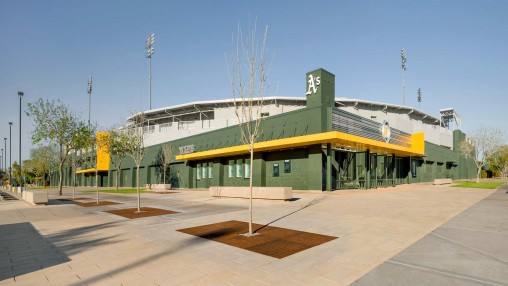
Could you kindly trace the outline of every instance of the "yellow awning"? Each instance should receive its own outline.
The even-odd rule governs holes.
[[[335,147],[363,151],[370,150],[371,153],[386,154],[394,154],[398,156],[424,156],[424,133],[419,133],[411,135],[411,147],[405,147],[393,144],[353,135],[335,131],[328,132],[294,137],[260,142],[254,144],[254,148],[255,152],[269,151],[293,148],[302,147],[318,144],[332,143]],[[216,149],[175,156],[177,160],[196,160],[227,156],[231,156],[249,153],[249,145],[239,145],[230,147]]]
[[[88,169],[78,170],[77,169],[76,174],[91,173],[95,173],[96,171],[96,168],[90,168]],[[108,169],[98,169],[97,171],[100,172],[104,171],[108,171]]]

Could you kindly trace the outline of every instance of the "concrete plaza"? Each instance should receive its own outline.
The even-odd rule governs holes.
[[[281,259],[277,259],[175,231],[184,228],[230,220],[248,221],[248,199],[210,198],[205,190],[178,190],[173,194],[142,193],[142,206],[161,208],[180,213],[131,220],[103,212],[105,210],[136,207],[136,195],[101,194],[101,199],[122,203],[112,206],[82,207],[58,199],[56,190],[51,190],[49,206],[30,206],[21,201],[0,202],[0,285],[415,285],[403,275],[409,273],[423,277],[440,275],[442,279],[427,280],[439,285],[467,281],[467,285],[506,285],[508,283],[506,247],[499,243],[508,241],[508,205],[506,190],[463,189],[428,184],[401,185],[393,188],[323,193],[322,192],[295,192],[293,201],[254,200],[254,222],[339,237],[332,241]],[[491,257],[494,275],[485,267],[483,256],[457,256],[460,265],[452,269],[446,267],[451,264],[442,255],[453,252],[456,244],[440,244],[431,239],[454,241],[473,236],[475,245],[467,250],[480,250]],[[77,196],[95,199],[95,193],[79,193]],[[70,199],[71,189],[64,189],[64,197]],[[476,272],[461,273],[469,269],[481,269]],[[483,204],[492,202],[497,208],[488,207]],[[480,232],[473,228],[484,225]],[[437,266],[442,260],[449,264]],[[470,245],[467,240],[462,245]]]

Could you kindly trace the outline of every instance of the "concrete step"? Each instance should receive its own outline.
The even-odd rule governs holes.
[[[0,196],[1,200],[6,201],[11,201],[18,200],[17,198],[5,192],[1,191],[0,192]]]

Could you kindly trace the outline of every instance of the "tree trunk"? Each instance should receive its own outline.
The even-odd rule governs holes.
[[[116,191],[118,191],[119,185],[119,171],[121,170],[117,169],[116,170]]]
[[[164,171],[163,176],[163,184],[166,184],[166,178],[165,180],[166,176],[166,168],[164,168],[163,173]]]
[[[140,196],[139,179],[139,164],[137,165],[136,178],[137,192],[138,200],[137,204],[138,212],[141,212],[140,205]]]
[[[63,160],[59,165],[59,195],[62,196],[63,182],[63,162],[64,164]]]
[[[97,196],[96,201],[97,199],[97,204],[99,204],[99,195],[98,182],[98,178],[97,165],[96,168],[95,174],[96,178],[96,190]]]
[[[252,175],[253,167],[253,143],[251,140],[250,151],[250,163],[249,170],[250,168],[249,181],[250,189],[249,208],[249,235],[252,236],[253,234],[252,228],[253,214],[252,206],[253,194],[253,178],[252,180],[253,174]]]
[[[481,167],[479,167],[477,173],[476,183],[479,183],[480,181]]]
[[[74,169],[73,180],[73,199],[75,199],[75,195],[76,181],[76,174]]]

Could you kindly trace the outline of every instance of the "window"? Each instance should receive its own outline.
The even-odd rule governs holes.
[[[168,122],[170,123],[164,123],[159,125],[159,132],[169,132],[172,125],[172,122]]]
[[[229,178],[235,177],[234,176],[234,160],[229,160]]]
[[[241,178],[243,176],[242,171],[242,160],[237,160],[236,163],[236,177],[240,177]]]
[[[213,167],[212,169],[213,165],[212,163],[209,163],[208,168],[208,178],[213,178],[213,173],[212,175],[213,171],[212,173]]]
[[[154,133],[155,131],[155,125],[151,125],[149,126],[144,126],[143,129],[143,133]]]
[[[279,177],[279,164],[277,163],[276,162],[273,166],[273,177]]]
[[[200,166],[201,168],[200,164],[197,164],[196,171],[197,169],[197,180],[200,180],[201,178],[201,170]]]
[[[250,178],[250,159],[246,159],[248,160],[245,160],[244,170],[245,178]]]
[[[206,164],[203,164],[202,169],[202,177],[203,179],[207,178],[207,169]]]
[[[284,173],[291,173],[291,161],[289,160],[284,160]]]

